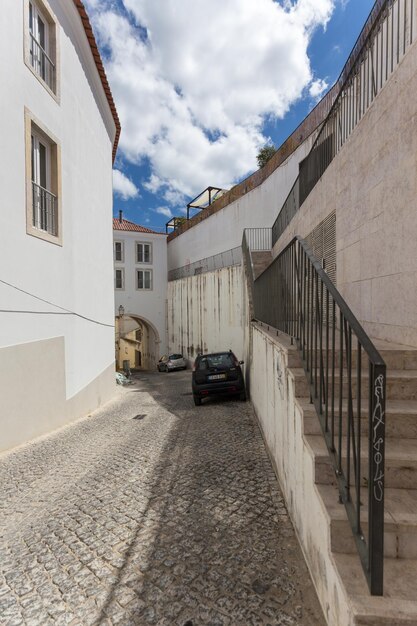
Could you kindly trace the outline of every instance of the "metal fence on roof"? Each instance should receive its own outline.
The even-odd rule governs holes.
[[[272,227],[272,246],[276,243],[287,227],[304,201],[349,137],[393,72],[398,65],[415,38],[415,0],[377,0],[365,26],[338,80],[341,89],[307,157],[300,163],[299,174]]]

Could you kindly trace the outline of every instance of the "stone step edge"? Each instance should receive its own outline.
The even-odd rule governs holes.
[[[395,575],[395,582],[398,583],[398,578],[395,574],[399,566],[404,566],[404,560],[397,564],[398,559],[384,558],[385,569],[384,596],[372,596],[367,592],[368,587],[358,555],[335,554],[334,559],[337,570],[345,587],[350,599],[352,613],[355,619],[352,623],[356,626],[417,626],[417,600],[390,595],[389,589]],[[411,560],[405,565],[406,569],[413,570],[417,575],[417,560]],[[352,591],[352,578],[354,578],[353,586],[361,589],[360,593]],[[415,589],[410,591],[410,596],[415,597]]]

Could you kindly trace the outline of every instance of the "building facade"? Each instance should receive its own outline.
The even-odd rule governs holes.
[[[129,367],[139,369],[154,369],[159,359],[167,350],[167,251],[166,236],[124,219],[120,211],[119,218],[113,218],[113,229],[116,344],[116,359],[118,367],[122,369],[125,361],[129,361]]]
[[[1,257],[0,392],[2,400],[0,449],[7,449],[54,429],[92,411],[112,395],[114,386],[112,261],[111,257],[112,157],[116,150],[120,127],[115,107],[87,15],[81,0],[5,0],[2,5],[4,19],[0,23],[2,52],[0,64],[5,90],[0,102],[0,123],[4,148],[2,162],[4,187],[0,219]]]

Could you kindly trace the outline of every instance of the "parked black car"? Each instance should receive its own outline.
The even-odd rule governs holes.
[[[201,405],[202,399],[210,395],[219,395],[223,394],[232,395],[238,395],[242,401],[246,400],[246,395],[243,376],[240,366],[244,361],[238,361],[235,355],[230,351],[207,354],[199,354],[196,359],[194,364],[192,376],[192,388],[195,406]]]

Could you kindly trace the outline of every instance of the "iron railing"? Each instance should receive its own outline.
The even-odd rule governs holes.
[[[386,365],[358,321],[304,241],[297,236],[254,282],[254,310],[255,318],[290,335],[298,344],[310,386],[310,399],[315,405],[333,465],[341,499],[344,503],[372,595],[383,595],[384,473]],[[365,446],[361,436],[368,431],[368,441]],[[367,491],[368,497],[368,510],[363,509]]]
[[[244,231],[245,239],[250,251],[270,251],[272,247],[272,232],[270,227],[268,228],[246,228]]]
[[[38,229],[45,231],[57,237],[58,231],[57,202],[56,196],[36,183],[32,181],[32,198],[33,220],[33,226]]]
[[[31,32],[30,35],[30,56],[31,64],[37,74],[41,77],[54,94],[56,90],[56,77],[55,66],[53,62],[46,52],[35,38]]]
[[[168,271],[168,281],[171,281],[204,273],[224,268],[241,264],[242,258],[242,250],[240,246],[209,257],[200,260],[172,270]]]
[[[275,244],[333,159],[340,150],[406,52],[407,47],[413,42],[414,32],[414,0],[377,0],[348,60],[339,77],[340,90],[330,111],[319,132],[307,157],[300,163],[299,174],[280,211],[272,228],[272,246]]]

